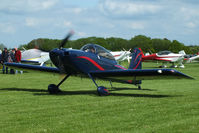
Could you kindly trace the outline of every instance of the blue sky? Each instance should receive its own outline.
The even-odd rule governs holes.
[[[129,39],[137,35],[145,35],[152,38],[167,38],[170,40],[177,40],[187,45],[199,45],[199,0],[120,0],[55,0],[1,0],[0,9],[0,43],[2,43],[8,47],[17,47],[21,44],[26,44],[34,39],[41,38],[62,39],[70,30],[74,30],[75,33],[72,39],[78,39],[78,38],[94,36],[107,38],[108,37],[119,37]]]

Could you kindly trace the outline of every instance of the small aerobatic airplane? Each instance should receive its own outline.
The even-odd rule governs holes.
[[[41,67],[46,61],[50,60],[49,53],[50,52],[45,52],[38,49],[28,49],[30,50],[26,50],[22,52],[22,57],[21,62],[25,62],[30,63],[39,64]]]
[[[141,69],[142,65],[141,60],[142,57],[140,49],[134,49],[132,55],[132,59],[130,65],[128,69],[126,69],[118,64],[108,50],[105,49],[105,48],[95,44],[88,44],[84,46],[79,50],[63,48],[72,34],[71,31],[62,42],[58,48],[51,50],[49,54],[51,60],[56,67],[49,67],[32,65],[15,63],[5,63],[5,65],[12,68],[30,70],[35,70],[45,72],[58,73],[63,74],[67,74],[61,82],[56,85],[51,83],[48,87],[49,94],[55,94],[61,92],[59,86],[70,76],[77,76],[86,77],[92,79],[97,88],[97,91],[100,96],[109,95],[109,91],[104,86],[100,86],[95,82],[96,78],[109,81],[116,82],[125,83],[130,84],[137,85],[139,89],[141,89],[140,85],[142,80],[168,79],[192,79],[192,78],[182,73],[172,69]]]
[[[178,66],[173,63],[178,63],[180,68],[184,68],[184,65],[181,63],[183,62],[185,53],[183,49],[182,51],[181,51],[177,54],[178,53],[173,53],[170,51],[160,51],[160,52],[149,55],[147,55],[141,54],[143,55],[142,57],[142,61],[152,60],[159,61],[163,62],[163,65],[160,67],[167,67],[165,63],[169,62],[173,64],[171,67],[175,67],[174,68]]]

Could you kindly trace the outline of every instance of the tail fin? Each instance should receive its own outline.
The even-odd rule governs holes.
[[[142,59],[143,53],[141,49],[139,48],[140,49],[136,48],[135,48],[132,53],[132,58],[128,69],[142,69]]]
[[[186,55],[186,54],[184,50],[182,50],[178,52],[180,53],[178,54]]]

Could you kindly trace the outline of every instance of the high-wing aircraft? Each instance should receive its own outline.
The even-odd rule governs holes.
[[[38,49],[28,49],[30,50],[26,50],[22,52],[22,57],[21,62],[35,63],[40,65],[41,67],[46,61],[50,60],[49,53],[50,52],[45,52]]]
[[[49,94],[55,94],[60,92],[59,86],[70,76],[78,76],[90,78],[94,83],[96,85],[98,94],[101,96],[110,94],[106,87],[102,86],[98,86],[95,80],[98,79],[106,80],[112,82],[117,82],[130,84],[137,85],[139,89],[141,89],[140,85],[142,80],[168,79],[192,79],[192,78],[182,73],[172,69],[141,69],[142,65],[141,60],[142,57],[140,49],[134,49],[132,55],[132,59],[129,68],[127,69],[118,64],[108,50],[105,49],[105,48],[95,44],[88,44],[82,47],[80,50],[63,48],[72,34],[70,32],[62,42],[58,48],[51,50],[49,54],[51,60],[56,67],[49,67],[32,65],[15,63],[5,63],[5,65],[12,68],[30,70],[35,70],[43,72],[47,72],[56,73],[66,74],[65,78],[61,82],[56,85],[51,83],[48,87]]]
[[[142,61],[154,60],[163,62],[162,68],[163,67],[167,67],[165,63],[169,62],[173,64],[172,65],[171,67],[176,67],[178,66],[173,63],[178,63],[180,68],[184,68],[184,65],[181,63],[183,62],[185,53],[183,49],[182,51],[181,51],[177,54],[178,53],[173,53],[170,51],[160,51],[160,52],[148,55],[144,55],[142,52],[143,57],[142,55]]]

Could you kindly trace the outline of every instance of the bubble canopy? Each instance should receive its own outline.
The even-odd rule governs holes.
[[[83,46],[80,50],[87,52],[90,52],[98,55],[99,56],[113,60],[115,60],[115,59],[111,53],[106,49],[103,47],[96,44],[87,44]]]
[[[161,51],[156,54],[160,55],[167,55],[173,53],[170,51]]]

